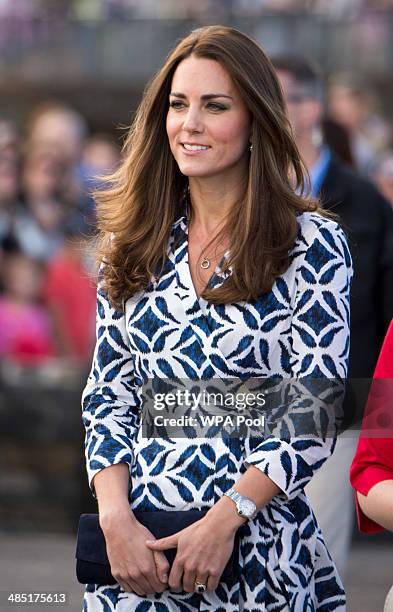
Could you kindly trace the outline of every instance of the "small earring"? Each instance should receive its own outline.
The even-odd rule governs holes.
[[[253,149],[253,144],[251,143],[249,147],[250,153]]]

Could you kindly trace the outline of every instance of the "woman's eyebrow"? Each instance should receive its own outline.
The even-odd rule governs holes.
[[[216,93],[212,93],[210,94],[206,94],[201,96],[202,101],[203,100],[209,100],[215,98],[228,98],[232,100],[233,100],[232,96],[226,95],[227,94]],[[171,91],[170,96],[177,97],[182,99],[186,99],[187,97],[185,94],[177,92],[172,92]]]

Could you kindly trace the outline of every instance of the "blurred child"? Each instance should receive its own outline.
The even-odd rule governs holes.
[[[4,293],[0,297],[0,359],[9,359],[21,365],[38,365],[55,356],[55,350],[52,338],[52,329],[49,315],[41,302],[44,273],[42,265],[20,252],[6,255],[3,261],[3,277]]]

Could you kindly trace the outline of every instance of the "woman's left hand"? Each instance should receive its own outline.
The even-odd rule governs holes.
[[[209,518],[205,517],[173,535],[153,541],[146,539],[146,544],[150,549],[161,551],[172,548],[177,548],[177,554],[169,575],[168,583],[171,589],[182,589],[188,592],[195,592],[195,581],[205,584],[208,590],[215,590],[219,584],[220,578],[233,550],[235,533],[237,531],[225,524],[219,527],[215,523],[213,528]]]

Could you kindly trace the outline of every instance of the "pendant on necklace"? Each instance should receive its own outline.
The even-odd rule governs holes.
[[[207,257],[203,257],[203,258],[200,264],[201,268],[206,269],[208,269],[210,266],[210,261]]]

